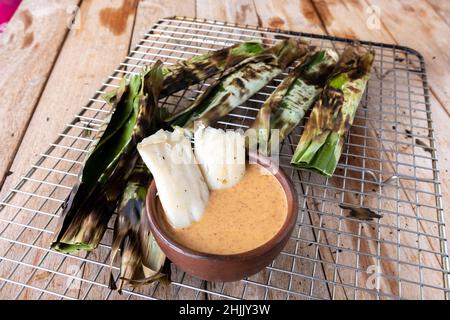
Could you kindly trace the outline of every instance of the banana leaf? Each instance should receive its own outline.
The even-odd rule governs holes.
[[[292,61],[306,54],[308,49],[302,42],[293,38],[284,40],[269,48],[262,53],[246,60],[225,72],[221,78],[212,85],[191,104],[190,106],[166,119],[166,122],[173,126],[180,126],[189,129],[194,129],[194,122],[207,126],[214,121],[225,115],[244,102],[257,92],[276,76],[280,74]]]
[[[172,66],[163,69],[164,81],[161,91],[161,98],[200,82],[216,74],[219,74],[239,64],[245,60],[261,53],[266,49],[261,41],[252,40],[234,45],[226,48],[201,55],[193,57],[185,61],[180,62]]]
[[[114,112],[110,114],[99,133],[96,141],[89,150],[79,177],[79,182],[74,187],[63,205],[61,220],[55,239],[51,245],[53,249],[67,253],[79,250],[91,250],[97,247],[107,227],[107,223],[113,214],[126,183],[126,179],[131,172],[138,157],[136,145],[142,138],[150,133],[152,115],[161,87],[161,63],[157,62],[151,69],[145,70],[142,74],[132,76],[127,83],[123,80],[118,90],[114,94],[110,94],[107,98],[113,105]],[[151,92],[145,92],[143,82],[147,75],[155,85]]]
[[[150,283],[157,280],[168,283],[170,280],[170,268],[166,262],[166,257],[159,247],[150,231],[146,214],[145,202],[148,186],[152,178],[150,173],[140,158],[139,158],[129,178],[118,208],[117,217],[114,226],[113,240],[111,252],[111,266],[120,248],[120,253],[121,259],[119,280],[120,278],[119,293],[126,282],[134,286]],[[115,290],[116,287],[113,278],[111,278],[110,287]]]
[[[300,123],[306,112],[312,105],[321,91],[327,75],[331,72],[338,59],[338,54],[332,50],[321,50],[303,57],[299,60],[297,65],[278,86],[265,102],[259,111],[252,125],[247,134],[252,139],[249,139],[249,148],[254,150],[259,146],[259,151],[267,155],[271,153],[272,148],[278,151],[279,143]]]
[[[355,114],[369,78],[371,68],[374,58],[374,52],[365,50],[361,47],[347,47],[341,57],[332,74],[327,81],[326,85],[320,97],[316,102],[312,110],[290,164],[297,167],[311,170],[327,176],[332,176],[336,168],[342,152],[343,144],[353,122]]]

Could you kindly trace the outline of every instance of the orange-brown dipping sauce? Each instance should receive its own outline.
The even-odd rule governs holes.
[[[168,226],[176,241],[192,249],[206,253],[223,254],[235,254],[245,252],[256,248],[269,241],[281,228],[285,221],[287,214],[287,201],[286,196],[280,183],[267,169],[255,164],[249,164],[246,169],[246,173],[240,182],[233,187],[228,189],[211,191],[208,205],[201,220],[192,224],[189,228],[177,229]]]

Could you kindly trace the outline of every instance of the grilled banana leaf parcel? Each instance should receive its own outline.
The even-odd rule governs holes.
[[[120,278],[119,293],[125,283],[137,286],[155,281],[164,279],[168,281],[170,277],[166,262],[166,257],[157,244],[149,228],[146,216],[146,211],[145,202],[148,186],[152,178],[150,173],[140,158],[138,160],[129,178],[118,208],[117,217],[115,221],[111,254],[111,266],[120,248],[120,253],[121,259],[119,280]],[[115,289],[115,283],[112,278],[111,288]]]
[[[161,87],[161,63],[156,63],[152,68],[130,78],[128,82],[124,80],[117,91],[107,97],[113,105],[113,112],[105,122],[96,140],[88,152],[78,182],[63,205],[62,219],[55,239],[51,246],[53,249],[64,252],[70,252],[78,250],[91,250],[96,248],[106,229],[108,222],[114,211],[125,187],[127,178],[133,168],[138,155],[135,145],[150,133],[152,114],[155,107],[154,103]],[[147,75],[154,84],[151,92],[144,92],[144,79]]]
[[[308,49],[303,43],[296,39],[292,38],[282,41],[260,54],[246,60],[233,68],[227,70],[222,77],[195,100],[190,106],[165,120],[172,126],[180,126],[192,130],[194,129],[194,122],[207,126],[214,121],[227,114],[232,110],[247,100],[276,76],[280,74],[292,61],[306,54]]]
[[[361,47],[347,47],[341,57],[332,74],[328,79],[325,87],[320,97],[316,102],[312,110],[290,164],[299,167],[316,171],[326,176],[332,176],[340,158],[344,141],[353,122],[355,114],[369,78],[370,71],[374,58],[374,52],[365,50]]]
[[[180,62],[172,66],[163,68],[164,82],[161,91],[161,98],[200,82],[216,74],[219,74],[239,64],[252,57],[262,53],[265,49],[263,42],[253,40],[234,45],[226,48],[190,58],[190,59]]]
[[[259,146],[259,151],[269,155],[272,149],[278,151],[279,143],[297,126],[304,116],[306,112],[312,105],[321,91],[327,76],[332,70],[337,62],[338,58],[338,54],[333,50],[322,50],[317,52],[309,54],[298,61],[298,64],[278,86],[265,102],[259,111],[255,120],[248,132],[249,140],[249,148],[254,150]]]

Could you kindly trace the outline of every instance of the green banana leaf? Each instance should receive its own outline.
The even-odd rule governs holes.
[[[100,132],[96,143],[90,148],[77,184],[72,190],[64,204],[61,222],[55,239],[51,245],[53,249],[64,252],[70,252],[78,250],[91,250],[97,247],[105,231],[109,220],[125,187],[126,177],[130,174],[138,155],[135,145],[150,133],[152,112],[155,108],[153,94],[158,94],[161,87],[160,72],[161,63],[157,63],[150,69],[145,71],[140,75],[132,76],[127,84],[123,82],[116,94],[112,94],[107,97],[113,104],[114,110]],[[144,77],[148,75],[153,80],[156,89],[151,92],[144,92]],[[146,99],[150,94],[153,99]]]
[[[298,61],[297,65],[278,86],[265,102],[259,111],[252,125],[247,134],[249,138],[249,148],[254,150],[259,146],[259,152],[270,155],[272,148],[278,152],[280,142],[300,123],[308,109],[312,106],[317,97],[321,91],[327,75],[332,71],[338,59],[338,54],[332,50],[321,50],[303,57]]]
[[[306,54],[308,49],[297,39],[291,38],[282,41],[260,54],[245,60],[238,65],[228,71],[202,94],[187,108],[168,118],[166,122],[173,126],[182,126],[189,129],[193,129],[195,122],[201,123],[206,126],[225,115],[244,102],[257,92],[276,76],[282,72],[292,61]]]
[[[374,52],[365,50],[361,47],[347,47],[341,57],[332,74],[329,78],[323,92],[315,104],[312,110],[290,164],[298,167],[312,170],[327,176],[332,176],[335,170],[341,155],[343,144],[353,122],[354,117],[370,75],[370,71],[374,58]]]
[[[126,282],[134,286],[150,283],[157,280],[166,282],[170,282],[170,268],[167,264],[165,255],[159,247],[150,231],[146,210],[145,203],[148,186],[152,178],[150,173],[140,158],[139,158],[128,181],[120,202],[114,228],[111,256],[111,266],[120,248],[120,253],[121,259],[119,280],[120,278],[119,293]],[[116,288],[114,280],[112,278],[110,285],[112,289]]]
[[[201,55],[193,57],[185,61],[180,62],[172,66],[163,68],[164,81],[160,97],[163,98],[188,87],[191,85],[196,84],[216,74],[219,74],[239,64],[245,60],[261,53],[266,49],[261,41],[252,40],[234,45],[226,48]],[[149,84],[146,80],[146,85]]]

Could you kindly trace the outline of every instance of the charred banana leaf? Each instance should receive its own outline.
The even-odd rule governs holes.
[[[163,69],[164,81],[161,91],[161,98],[165,97],[173,93],[186,88],[191,85],[198,83],[216,74],[219,74],[241,63],[247,59],[259,54],[266,50],[261,41],[248,41],[229,47],[206,54],[195,56],[187,60]]]
[[[54,249],[66,253],[78,250],[91,250],[97,247],[107,227],[108,222],[117,205],[130,173],[138,156],[136,145],[145,136],[150,133],[152,115],[157,97],[161,88],[161,63],[156,63],[152,68],[140,75],[132,76],[128,82],[123,81],[117,91],[106,97],[112,104],[114,112],[110,114],[99,133],[96,143],[92,144],[79,177],[79,182],[72,190],[63,206],[61,221],[55,240],[50,246]],[[144,92],[144,76],[152,79],[153,84],[151,92]],[[151,99],[147,99],[150,95]]]
[[[258,113],[254,122],[248,132],[250,149],[256,149],[258,144],[259,150],[269,156],[272,148],[278,151],[279,143],[300,123],[306,112],[312,105],[321,91],[327,76],[332,70],[337,62],[338,58],[338,54],[332,50],[323,50],[307,55],[301,59],[298,64],[278,86],[265,102]]]
[[[194,122],[207,126],[214,121],[225,115],[244,102],[257,92],[276,76],[280,74],[292,61],[306,54],[308,49],[298,39],[290,38],[291,39],[281,41],[272,47],[257,55],[242,62],[233,68],[227,70],[221,78],[196,99],[191,106],[165,120],[172,126],[182,126],[192,130],[194,127]]]
[[[145,202],[148,186],[152,178],[150,173],[140,158],[139,158],[130,176],[119,205],[117,216],[114,227],[113,239],[111,255],[111,266],[120,248],[120,253],[121,259],[119,280],[120,278],[119,292],[126,282],[134,286],[150,283],[156,280],[162,280],[168,282],[170,278],[169,269],[166,263],[166,257],[157,244],[149,228],[146,212]],[[115,290],[115,283],[111,282],[111,288]]]
[[[347,47],[341,57],[332,74],[327,81],[324,90],[312,109],[310,117],[306,124],[302,135],[291,162],[295,166],[316,171],[326,176],[332,176],[340,158],[344,141],[353,122],[354,117],[367,83],[374,58],[374,52],[365,50],[361,47]]]

